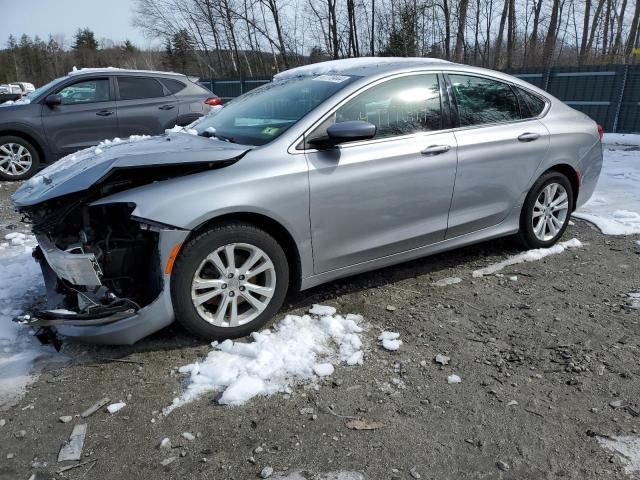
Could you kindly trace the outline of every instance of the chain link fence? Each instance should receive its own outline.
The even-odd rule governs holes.
[[[598,66],[535,68],[511,70],[507,72],[545,90],[574,108],[583,112],[602,125],[607,132],[628,133],[640,133],[640,65],[602,65]],[[254,77],[256,78],[214,79],[201,79],[201,83],[226,101],[230,100],[270,81],[269,77]]]

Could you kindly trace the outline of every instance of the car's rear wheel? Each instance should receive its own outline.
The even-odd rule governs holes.
[[[0,179],[5,180],[22,180],[30,177],[37,172],[40,162],[38,151],[31,143],[20,137],[14,136],[0,136]]]
[[[563,173],[552,171],[541,176],[531,189],[525,201],[521,215],[520,228],[520,237],[526,248],[546,248],[556,243],[563,234],[567,227],[573,207],[573,191],[571,183]]]
[[[241,223],[230,223],[216,226],[196,236],[183,247],[173,268],[171,283],[172,300],[177,319],[187,330],[199,337],[208,340],[240,337],[258,329],[277,313],[283,302],[289,285],[289,269],[286,256],[282,248],[274,238],[266,232],[249,224]]]

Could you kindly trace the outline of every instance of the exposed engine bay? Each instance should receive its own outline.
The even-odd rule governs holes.
[[[50,307],[55,309],[58,317],[74,316],[78,314],[84,314],[93,318],[129,310],[135,311],[148,304],[158,295],[162,288],[162,282],[157,247],[157,233],[150,229],[148,225],[132,220],[130,216],[133,207],[125,204],[90,207],[85,203],[70,209],[68,205],[45,208],[28,213],[40,245],[33,254],[38,261],[47,263],[56,274],[57,278],[55,289],[56,296],[49,295]]]
[[[72,322],[87,325],[106,317],[113,321],[119,319],[118,314],[130,314],[150,304],[162,292],[163,280],[158,243],[159,227],[130,216],[136,205],[123,203],[90,206],[92,201],[117,192],[155,181],[200,171],[211,166],[195,165],[179,172],[172,167],[154,168],[132,171],[116,171],[103,183],[81,193],[63,196],[32,206],[19,208],[39,241],[33,256],[41,263],[47,289],[48,309],[33,313],[34,317],[22,323],[53,325]]]

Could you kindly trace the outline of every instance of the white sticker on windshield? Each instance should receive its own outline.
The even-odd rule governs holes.
[[[349,77],[348,76],[338,75],[320,75],[315,77],[314,76],[313,80],[318,81],[323,81],[335,83],[341,83],[349,79]]]

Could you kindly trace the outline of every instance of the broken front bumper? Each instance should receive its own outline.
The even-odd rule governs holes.
[[[78,314],[60,309],[64,296],[57,291],[58,277],[63,279],[74,285],[100,286],[99,266],[92,254],[61,250],[46,239],[38,238],[42,254],[39,259],[47,291],[49,309],[34,315],[30,314],[17,319],[18,323],[34,326],[54,328],[61,335],[92,343],[111,344],[131,344],[173,323],[174,315],[170,294],[170,274],[166,273],[164,267],[169,260],[174,247],[184,242],[190,231],[161,228],[158,232],[159,270],[163,276],[162,288],[158,296],[150,304],[138,309],[124,307],[115,311],[96,315]]]

